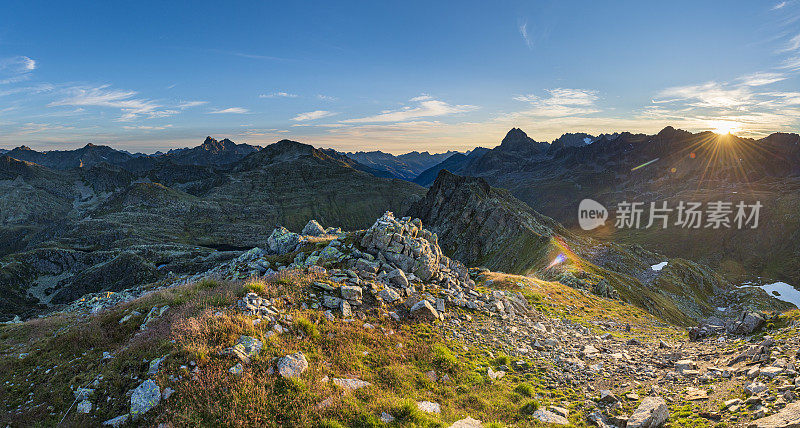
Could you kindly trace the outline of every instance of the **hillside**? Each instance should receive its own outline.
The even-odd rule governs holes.
[[[49,317],[0,326],[0,390],[5,398],[0,421],[11,426],[47,425],[87,426],[166,425],[177,426],[259,425],[339,427],[346,426],[509,426],[532,427],[548,424],[578,426],[711,426],[750,423],[765,427],[773,420],[795,415],[794,350],[798,345],[798,311],[775,315],[745,312],[763,321],[742,335],[737,317],[729,320],[718,335],[689,342],[685,332],[633,306],[554,281],[469,268],[447,258],[419,220],[396,219],[388,212],[366,230],[325,235],[297,235],[278,228],[271,234],[268,249],[255,248],[210,269],[157,282],[145,289],[92,295]]]

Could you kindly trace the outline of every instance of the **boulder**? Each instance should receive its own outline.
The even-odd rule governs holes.
[[[279,359],[277,363],[277,368],[279,375],[285,378],[292,378],[300,376],[308,367],[308,361],[302,352],[299,352],[287,355]]]
[[[362,288],[358,286],[353,286],[345,285],[340,288],[341,295],[343,299],[350,300],[360,301],[363,295]]]
[[[321,236],[326,234],[325,230],[317,221],[312,219],[304,227],[301,232],[302,235],[311,236]]]
[[[400,269],[395,269],[389,272],[388,272],[386,276],[386,280],[389,284],[398,288],[404,288],[408,286],[409,282],[404,272]]]
[[[439,315],[435,308],[426,300],[421,300],[413,305],[410,311],[411,315],[417,319],[428,321],[435,321],[439,319]]]
[[[481,421],[474,419],[470,417],[465,418],[457,421],[452,424],[449,428],[481,428],[482,426]]]
[[[138,386],[132,393],[130,401],[130,414],[133,419],[136,419],[146,413],[159,404],[161,397],[161,392],[159,386],[152,380],[147,380]]]
[[[744,311],[737,320],[728,326],[729,333],[739,335],[745,335],[753,333],[764,325],[765,321],[764,317],[759,312]]]
[[[657,397],[646,397],[641,403],[628,420],[627,428],[655,428],[660,427],[666,422],[669,417],[669,411],[666,403],[663,398]]]
[[[301,241],[301,236],[288,230],[288,229],[278,226],[280,227],[275,228],[268,238],[267,242],[270,252],[277,254],[284,254],[293,251]]]
[[[401,298],[399,294],[393,289],[389,287],[386,287],[379,292],[379,297],[384,301],[388,303],[393,303]]]

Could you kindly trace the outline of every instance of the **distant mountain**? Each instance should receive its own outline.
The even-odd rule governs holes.
[[[237,144],[226,138],[219,141],[209,136],[204,141],[201,145],[193,148],[170,150],[164,157],[177,164],[182,165],[192,165],[215,166],[229,164],[238,161],[250,154],[258,151],[261,147],[244,144]]]
[[[7,152],[6,155],[15,159],[36,163],[50,168],[62,170],[81,167],[90,167],[101,162],[106,162],[112,164],[121,164],[135,157],[127,152],[119,151],[107,146],[95,145],[90,143],[81,148],[73,150],[58,150],[42,152],[35,151],[26,146],[21,146]]]
[[[425,170],[458,153],[455,151],[449,151],[445,153],[431,154],[427,151],[423,152],[419,152],[415,151],[396,156],[391,154],[379,151],[372,151],[370,152],[364,152],[346,153],[347,156],[364,165],[379,171],[384,171],[388,173],[393,177],[404,179],[410,181],[412,180]]]
[[[489,149],[478,147],[467,154],[456,153],[438,164],[424,171],[417,176],[412,181],[422,186],[427,187],[431,185],[438,175],[440,171],[444,169],[458,174],[469,162],[480,157],[489,152]]]
[[[237,144],[228,139],[219,141],[208,136],[205,141],[197,147],[171,150],[166,154],[159,152],[152,155],[147,155],[140,153],[133,154],[106,146],[90,144],[76,150],[62,150],[39,152],[22,145],[4,154],[16,159],[31,162],[54,169],[63,170],[74,168],[87,168],[103,162],[108,164],[122,166],[132,171],[145,171],[155,169],[167,162],[184,165],[220,166],[233,163],[260,149],[260,147],[246,144]]]
[[[558,150],[540,151],[517,130],[509,132],[518,143],[501,145],[457,169],[459,174],[483,178],[493,186],[504,188],[538,211],[570,227],[577,226],[577,205],[582,199],[589,198],[600,202],[613,210],[622,201],[658,202],[667,201],[674,207],[680,200],[705,203],[715,201],[762,203],[761,224],[757,230],[656,228],[634,230],[607,228],[596,231],[609,240],[644,244],[670,255],[703,261],[734,277],[746,273],[789,281],[800,276],[800,220],[784,214],[800,207],[800,135],[779,133],[758,140],[708,132],[694,133],[667,127],[655,135],[623,133],[616,135],[600,135],[590,144],[567,145]],[[778,264],[767,260],[782,260]]]
[[[65,303],[84,293],[115,289],[106,287],[115,283],[126,287],[142,278],[161,278],[169,272],[188,272],[215,262],[226,255],[212,249],[232,250],[263,246],[276,224],[298,231],[313,217],[324,224],[364,229],[386,210],[402,212],[425,193],[422,187],[404,180],[381,178],[360,170],[363,166],[345,156],[316,149],[309,145],[283,140],[251,154],[234,163],[218,166],[207,166],[175,163],[170,156],[129,159],[130,162],[155,162],[152,169],[132,170],[107,163],[97,163],[88,168],[53,169],[7,156],[0,157],[0,257],[4,256],[0,271],[0,320],[3,314],[35,311],[39,303]],[[117,282],[92,279],[117,277]]]

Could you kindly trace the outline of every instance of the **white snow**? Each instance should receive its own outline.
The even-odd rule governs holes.
[[[588,145],[592,143],[593,142],[592,138],[586,137],[583,139],[584,143],[584,144]]]
[[[725,307],[717,307],[717,310],[720,312],[724,312],[728,309]]]
[[[784,282],[777,282],[769,284],[760,285],[752,285],[748,282],[741,286],[740,288],[745,287],[757,287],[762,289],[771,296],[779,300],[793,304],[799,308],[800,308],[800,291],[795,288],[791,285]]]
[[[667,267],[668,262],[665,261],[651,266],[651,269],[654,271],[658,271],[662,270],[666,265]]]

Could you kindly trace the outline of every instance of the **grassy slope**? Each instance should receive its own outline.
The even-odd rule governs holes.
[[[293,320],[282,322],[291,332],[265,339],[266,322],[254,327],[252,319],[227,309],[249,289],[262,290],[262,296],[290,296],[289,302],[301,302],[313,277],[290,273],[263,284],[206,281],[163,290],[83,320],[67,314],[0,327],[0,356],[6,369],[0,372],[0,391],[7,398],[0,422],[14,426],[52,426],[64,418],[67,426],[90,426],[127,412],[130,399],[124,394],[145,380],[149,360],[169,354],[156,378],[161,387],[171,386],[178,393],[147,415],[147,424],[168,421],[178,426],[216,425],[349,426],[382,426],[377,417],[383,410],[392,413],[406,426],[443,426],[468,415],[486,422],[496,421],[517,426],[535,426],[530,414],[535,399],[542,405],[573,402],[571,419],[578,426],[586,424],[581,410],[583,395],[571,389],[549,390],[546,367],[518,375],[512,372],[500,381],[488,381],[485,370],[509,363],[510,359],[500,353],[491,359],[487,350],[444,339],[437,329],[425,324],[399,324],[384,318],[367,318],[375,329],[365,329],[361,323],[328,322],[318,311],[302,310],[296,305],[283,307]],[[657,330],[665,337],[683,334],[641,310],[617,301],[603,299],[557,283],[492,273],[493,287],[521,289],[538,309],[546,314],[573,319],[597,330],[592,320],[612,318],[636,326],[628,336],[650,341]],[[218,356],[218,351],[233,344],[240,333],[264,339],[265,348],[239,378],[226,372],[236,361]],[[289,381],[266,373],[273,358],[302,350],[310,361],[310,369],[299,379]],[[71,389],[88,385],[103,376],[95,388],[93,417],[75,414]],[[143,314],[121,325],[118,319],[135,309],[144,314],[151,307],[166,304],[172,307],[145,332],[138,333]],[[372,382],[373,386],[348,393],[320,380],[324,377],[353,377]],[[442,403],[443,413],[437,417],[420,413],[413,404],[417,399]],[[450,377],[450,382],[432,382],[424,374],[431,370]],[[201,370],[195,380],[184,366],[196,361]],[[114,358],[102,360],[103,351],[114,353]],[[329,407],[319,406],[331,397]],[[170,382],[171,375],[183,380]],[[19,353],[30,353],[20,360]]]

